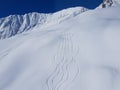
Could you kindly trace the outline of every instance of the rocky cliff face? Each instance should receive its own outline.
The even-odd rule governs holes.
[[[103,3],[99,5],[101,6],[97,7],[98,8],[107,8],[112,6],[116,6],[120,5],[120,0],[103,0]]]
[[[103,0],[102,7],[102,8],[111,7],[113,3],[113,1],[111,0]]]

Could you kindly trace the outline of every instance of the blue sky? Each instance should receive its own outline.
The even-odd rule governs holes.
[[[102,1],[103,0],[0,0],[0,17],[3,17],[14,14],[23,14],[31,12],[37,12],[46,13],[50,13],[58,11],[63,9],[66,8],[77,6],[83,6],[88,8],[92,8],[90,9],[94,8],[99,5]]]

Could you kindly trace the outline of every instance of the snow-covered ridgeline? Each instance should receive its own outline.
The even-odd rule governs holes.
[[[22,32],[25,31],[29,30],[30,28],[35,26],[37,23],[38,25],[38,23],[42,25],[46,20],[46,18],[49,16],[46,14],[32,13],[28,13],[30,14],[20,15],[11,15],[5,18],[1,18],[0,21],[0,37],[1,39],[10,37]]]
[[[31,29],[37,25],[39,24],[39,26],[41,26],[47,23],[53,24],[62,22],[63,21],[70,18],[80,14],[81,13],[87,11],[85,10],[89,10],[88,9],[81,7],[74,7],[76,8],[71,8],[60,11],[52,14],[48,14],[36,13],[37,12],[30,13],[23,15],[11,15],[7,17],[3,18],[0,19],[0,39],[3,39],[8,38],[17,34],[21,33],[25,31],[27,31]]]

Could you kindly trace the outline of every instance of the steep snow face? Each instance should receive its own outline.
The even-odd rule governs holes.
[[[56,12],[58,13],[48,14],[32,13],[27,14],[23,15],[12,15],[5,18],[1,18],[0,21],[0,39],[4,39],[15,35],[21,33],[25,31],[31,30],[33,28],[38,25],[41,27],[41,26],[47,24],[45,23],[49,24],[47,23],[54,24],[59,23],[65,20],[73,17],[80,14],[81,13],[86,11],[88,9],[81,7],[78,7],[74,8],[70,8],[62,11]]]
[[[0,19],[0,38],[2,39],[10,37],[22,32],[26,31],[38,24],[43,25],[41,24],[45,23],[46,20],[49,15],[45,14],[33,13],[28,13],[30,14],[20,15],[12,15],[5,18]]]
[[[51,18],[49,18],[47,22],[49,22],[51,24],[56,24],[64,21],[68,19],[70,19],[88,10],[89,9],[87,9],[83,7],[72,7],[74,8],[65,9],[63,10],[52,14]]]
[[[31,30],[7,39],[0,40],[0,90],[120,90],[120,32],[120,7],[112,7],[110,8],[88,11],[82,14],[80,14],[73,18],[67,19],[63,22],[52,25],[47,24],[41,28],[39,27],[35,30]]]
[[[113,6],[120,6],[120,0],[103,0],[103,3],[98,7],[96,8],[105,8]]]

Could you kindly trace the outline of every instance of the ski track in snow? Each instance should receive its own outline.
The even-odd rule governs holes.
[[[12,49],[7,49],[7,50],[0,52],[0,60],[2,60],[2,58],[3,58],[8,55],[8,54],[11,50]]]
[[[12,50],[15,50],[19,46],[22,45],[23,42],[16,43],[15,45],[13,45],[8,48],[2,51],[0,51],[0,60],[2,60],[4,57],[6,57]],[[17,46],[17,47],[16,46]],[[16,48],[15,48],[16,47]]]
[[[73,82],[77,76],[79,72],[79,68],[77,67],[76,60],[76,56],[78,53],[78,51],[73,48],[75,48],[73,43],[72,40],[72,34],[68,32],[66,32],[62,34],[62,37],[63,41],[60,41],[59,44],[58,48],[57,53],[54,58],[54,62],[59,61],[56,66],[55,70],[52,73],[48,78],[46,82],[47,84],[48,90],[61,90],[66,89],[61,87],[64,85],[65,85],[69,84]],[[73,64],[76,70],[76,75],[75,73],[74,77],[71,77],[72,72],[71,74],[70,69],[70,68],[72,64]],[[71,78],[73,79],[71,81],[67,81]],[[75,55],[73,54],[75,51]]]

